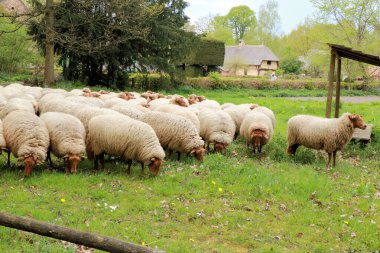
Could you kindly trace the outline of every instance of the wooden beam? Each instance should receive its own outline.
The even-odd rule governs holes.
[[[33,219],[12,215],[0,212],[0,225],[21,230],[26,231],[45,236],[67,241],[97,249],[109,252],[131,253],[140,252],[144,253],[163,252],[158,250],[126,242],[113,238],[66,228],[45,222],[38,221]]]
[[[338,56],[337,74],[336,87],[336,91],[335,108],[335,118],[338,118],[339,116],[340,97],[341,83],[341,58],[342,57]]]
[[[333,49],[331,49],[330,67],[329,78],[329,82],[327,98],[326,111],[326,118],[330,118],[331,114],[333,90],[334,75],[335,69],[336,51]]]

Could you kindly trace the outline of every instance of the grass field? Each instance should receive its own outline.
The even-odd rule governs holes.
[[[202,164],[186,156],[178,163],[174,156],[167,159],[158,177],[152,177],[146,168],[142,176],[138,163],[133,166],[131,175],[126,175],[126,166],[122,162],[113,160],[108,162],[104,171],[93,171],[91,162],[82,161],[77,175],[68,175],[47,166],[41,166],[34,170],[31,177],[21,181],[23,173],[22,167],[6,168],[4,153],[1,157],[0,190],[0,211],[30,217],[75,229],[101,234],[171,252],[372,252],[380,250],[380,131],[379,102],[356,104],[342,103],[341,113],[348,111],[362,114],[367,123],[375,124],[373,141],[365,147],[359,143],[350,143],[342,153],[338,153],[337,167],[326,171],[326,153],[300,148],[295,158],[286,156],[286,122],[292,116],[298,114],[310,114],[324,116],[326,102],[289,100],[285,98],[265,96],[255,97],[254,91],[244,90],[240,92],[227,91],[203,91],[204,96],[222,102],[244,103],[251,102],[269,107],[275,112],[277,123],[274,137],[260,155],[249,152],[243,140],[239,138],[222,154],[208,154]],[[75,247],[55,240],[7,228],[0,227],[0,252],[75,252]],[[55,160],[56,164],[62,166],[62,161]]]

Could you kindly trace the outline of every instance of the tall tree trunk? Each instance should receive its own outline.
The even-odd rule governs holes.
[[[45,59],[44,80],[44,86],[48,86],[54,83],[55,80],[54,75],[54,17],[53,4],[53,0],[46,0],[46,10],[45,14],[46,24],[46,32],[45,53]]]

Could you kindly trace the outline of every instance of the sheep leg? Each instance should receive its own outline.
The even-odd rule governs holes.
[[[208,141],[207,146],[207,151],[210,151],[210,143]]]
[[[97,155],[94,155],[94,170],[98,170],[98,159]]]
[[[327,170],[330,170],[331,166],[331,161],[332,153],[330,153],[332,152],[328,153],[328,157]]]
[[[131,170],[132,160],[127,160],[128,170],[127,168],[127,173],[130,174],[131,172]]]
[[[234,135],[234,140],[236,140],[238,136],[238,135],[237,131]]]
[[[172,155],[173,151],[174,150],[169,149],[168,152],[168,157],[170,157]]]
[[[337,166],[336,165],[336,155],[337,151],[333,151],[333,167]]]
[[[142,162],[140,162],[141,166],[141,170],[142,168],[141,173],[143,174],[144,167],[144,163]]]
[[[100,165],[101,165],[101,169],[104,170],[105,165],[104,167],[105,164],[104,157],[104,153],[103,153],[99,155]]]
[[[10,167],[10,150],[8,150],[7,153],[8,156],[6,157],[8,158],[7,161],[7,166]]]
[[[48,150],[47,155],[47,161],[49,161],[49,165],[52,167],[53,167],[53,163],[51,157],[50,150]]]
[[[261,143],[258,148],[258,152],[261,153],[262,152],[262,148]]]
[[[181,154],[178,150],[177,153],[177,160],[180,161]]]
[[[66,167],[66,174],[70,174],[70,162],[68,158],[64,158],[64,163]]]

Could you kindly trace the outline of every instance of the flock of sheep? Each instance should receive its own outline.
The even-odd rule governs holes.
[[[94,161],[94,167],[98,168],[98,162],[104,168],[104,154],[122,158],[128,163],[128,174],[133,160],[140,162],[143,170],[146,164],[153,175],[157,175],[165,157],[165,149],[168,153],[177,152],[179,160],[181,153],[195,156],[197,160],[203,161],[206,146],[209,151],[211,144],[216,153],[227,148],[239,134],[246,140],[247,146],[255,152],[261,152],[263,147],[272,139],[276,122],[273,111],[266,107],[250,104],[235,105],[231,103],[220,104],[216,101],[207,99],[203,96],[191,95],[187,99],[179,95],[166,96],[149,91],[141,94],[134,92],[122,92],[118,93],[102,91],[94,92],[87,88],[68,91],[61,89],[55,89],[25,86],[18,83],[14,83],[4,87],[0,86],[0,149],[8,151],[8,166],[10,162],[10,152],[17,158],[24,162],[24,175],[29,176],[33,168],[47,160],[51,161],[50,152],[59,158],[64,158],[67,173],[77,172],[78,163],[86,154],[89,159]],[[355,127],[366,128],[361,116],[347,113],[338,119],[326,119],[304,115],[299,115],[291,118],[288,123],[288,153],[293,155],[300,144],[313,149],[324,149],[329,155],[328,168],[332,155],[334,167],[336,151],[341,149],[351,138]]]

